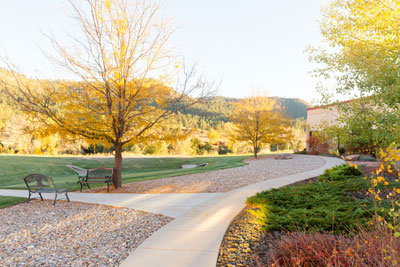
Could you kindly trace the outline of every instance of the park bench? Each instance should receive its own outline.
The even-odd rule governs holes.
[[[70,168],[75,171],[78,175],[79,178],[83,178],[86,177],[87,173],[87,169],[82,168],[72,165],[64,165]]]
[[[24,178],[24,180],[28,189],[29,193],[27,204],[31,200],[31,196],[35,193],[39,194],[40,197],[43,202],[42,192],[43,193],[54,193],[55,195],[53,205],[55,205],[57,198],[58,194],[65,194],[66,198],[67,198],[68,202],[70,201],[67,193],[68,193],[68,188],[58,189],[55,185],[52,179],[52,178],[42,174],[30,174]]]
[[[109,187],[112,183],[113,168],[97,167],[99,168],[91,169],[87,169],[86,171],[86,175],[84,176],[79,175],[79,179],[78,183],[79,183],[81,187],[80,191],[82,192],[82,189],[85,184],[90,190],[90,184],[99,183],[106,183],[107,185],[107,192],[109,192]]]

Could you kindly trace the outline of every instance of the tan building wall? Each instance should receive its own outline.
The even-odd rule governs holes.
[[[339,112],[336,105],[328,105],[330,106],[325,106],[308,108],[307,111],[307,125],[306,127],[307,137],[306,136],[307,142],[310,136],[312,136],[312,132],[318,131],[320,125],[324,123],[330,124],[335,122],[339,117]],[[309,151],[309,145],[306,141],[306,147],[307,151]]]

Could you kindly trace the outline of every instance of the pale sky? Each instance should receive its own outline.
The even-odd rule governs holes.
[[[222,82],[218,95],[233,97],[243,97],[249,95],[251,86],[258,85],[267,90],[270,96],[297,97],[310,102],[319,96],[315,89],[317,81],[308,74],[315,66],[308,62],[308,56],[303,52],[309,44],[317,46],[321,43],[318,21],[321,17],[320,8],[328,4],[330,0],[248,0],[164,0],[165,14],[174,19],[175,25],[179,28],[171,41],[173,46],[177,46],[184,56],[190,58],[200,56],[202,66],[208,76],[219,80],[222,76]],[[41,32],[52,32],[61,38],[67,37],[64,33],[72,26],[66,10],[68,5],[66,0],[1,0],[0,17],[0,54],[6,51],[10,59],[15,63],[29,76],[35,76],[38,69],[43,77],[54,78],[55,73],[52,67],[40,51],[39,47],[45,51],[51,48],[49,42]]]

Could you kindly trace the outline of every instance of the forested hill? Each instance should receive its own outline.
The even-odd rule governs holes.
[[[232,103],[240,100],[240,99],[218,96],[207,98],[202,104],[198,104],[194,106],[187,108],[181,112],[185,115],[189,115],[195,117],[200,117],[199,119],[205,120],[212,125],[216,125],[220,122],[228,122],[230,116],[233,109]],[[306,109],[312,105],[300,99],[296,98],[287,98],[273,97],[281,107],[285,110],[286,114],[289,118],[295,119],[299,118],[306,119]]]
[[[219,96],[206,98],[203,102],[177,112],[178,116],[175,118],[180,127],[190,128],[192,129],[197,128],[198,130],[205,131],[212,129],[224,130],[224,124],[230,121],[230,117],[233,110],[233,105],[231,104],[238,101],[241,99]],[[306,109],[311,105],[306,102],[297,98],[285,98],[273,97],[279,105],[285,110],[287,117],[294,119],[306,119]],[[0,86],[0,130],[5,127],[8,122],[15,114],[12,107],[8,104],[6,95],[1,93],[1,84]],[[13,83],[13,74],[5,69],[0,67],[0,78],[6,82]],[[25,76],[21,76],[25,80]]]
[[[299,118],[306,119],[307,115],[307,108],[312,106],[310,104],[303,100],[298,98],[284,98],[276,97],[276,99],[280,106],[284,108],[286,113],[289,118],[295,119]]]

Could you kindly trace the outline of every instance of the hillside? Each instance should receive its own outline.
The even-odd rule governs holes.
[[[214,128],[219,124],[228,122],[233,109],[232,103],[240,100],[241,99],[219,96],[207,98],[203,103],[187,108],[180,113],[184,116],[181,118],[183,126],[194,127],[197,123],[197,128],[201,129],[206,128]],[[296,98],[287,98],[273,97],[277,102],[285,111],[287,117],[294,119],[306,119],[306,111],[311,105],[303,100]]]

